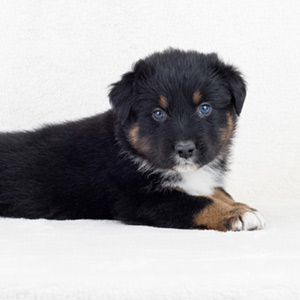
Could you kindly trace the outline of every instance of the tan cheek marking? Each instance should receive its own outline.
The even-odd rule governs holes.
[[[165,97],[161,96],[160,95],[159,104],[160,106],[165,109],[168,107],[168,103]]]
[[[140,141],[139,145],[137,150],[142,153],[145,153],[150,152],[150,146],[148,140],[145,138],[141,138]]]
[[[227,115],[228,131],[230,132],[230,136],[231,135],[234,129],[234,123],[232,115],[231,115],[228,111],[226,115]]]
[[[194,104],[197,104],[195,105],[199,104],[202,98],[202,93],[200,91],[196,91],[193,95],[193,100]]]
[[[131,128],[128,133],[128,140],[134,149],[141,153],[145,153],[150,151],[150,146],[148,140],[145,138],[140,138],[139,135],[139,127],[137,123],[135,123]]]
[[[222,128],[220,129],[221,133],[221,139],[222,143],[226,143],[230,138],[233,132],[234,128],[234,123],[233,118],[229,112],[228,111],[226,115],[227,121],[227,126],[224,128]]]
[[[135,123],[131,128],[129,131],[128,135],[128,139],[131,145],[134,146],[137,144],[138,140],[138,134],[139,128],[137,123]]]

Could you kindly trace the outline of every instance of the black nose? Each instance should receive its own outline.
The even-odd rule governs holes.
[[[177,152],[179,156],[186,159],[193,156],[193,155],[195,151],[195,144],[193,142],[189,141],[190,142],[181,142],[177,143],[175,147],[175,151]]]

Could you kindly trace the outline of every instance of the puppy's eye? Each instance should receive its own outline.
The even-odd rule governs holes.
[[[201,116],[206,116],[210,115],[211,111],[212,113],[212,108],[208,103],[205,103],[201,104],[198,108],[198,112],[200,115]]]
[[[159,121],[164,121],[166,118],[167,117],[165,112],[163,110],[159,109],[155,109],[152,114],[152,118],[153,116],[154,120]]]

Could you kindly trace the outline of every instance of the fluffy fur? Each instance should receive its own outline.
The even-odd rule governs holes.
[[[31,132],[1,133],[0,138],[0,215],[10,217],[61,219],[115,219],[134,224],[179,228],[207,228],[225,231],[229,230],[260,229],[265,225],[262,217],[253,209],[243,204],[234,202],[230,196],[223,190],[223,178],[227,169],[227,162],[238,116],[242,109],[246,93],[245,83],[240,73],[233,66],[225,64],[214,54],[207,55],[192,51],[187,52],[170,49],[160,53],[156,53],[136,63],[131,71],[123,75],[121,80],[113,85],[109,95],[113,109],[104,113],[79,121],[56,125],[50,125]]]

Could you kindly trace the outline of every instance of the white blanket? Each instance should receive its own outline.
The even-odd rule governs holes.
[[[90,299],[101,300],[128,299],[135,300],[178,299],[182,300],[197,299],[213,300],[236,299],[240,300],[253,299],[257,300],[264,299],[277,300],[300,299],[300,210],[295,206],[282,211],[282,206],[271,206],[263,212],[268,221],[268,226],[264,231],[222,233],[213,231],[163,229],[141,226],[128,226],[115,221],[58,221],[11,219],[0,218],[0,299],[52,299]]]

